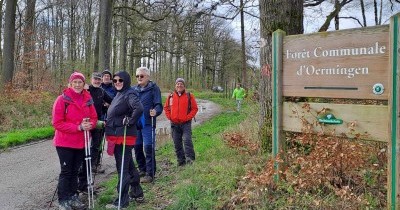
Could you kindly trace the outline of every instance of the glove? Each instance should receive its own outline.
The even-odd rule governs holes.
[[[128,126],[131,119],[130,117],[125,117],[123,120],[123,124],[124,126]]]
[[[96,124],[96,128],[99,129],[100,129],[104,128],[105,124],[105,122],[100,120],[98,120]]]

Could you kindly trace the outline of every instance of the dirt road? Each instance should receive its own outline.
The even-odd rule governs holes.
[[[0,209],[4,210],[27,209],[48,209],[49,204],[57,185],[58,175],[60,170],[56,151],[52,144],[52,140],[46,140],[14,148],[0,154]],[[217,104],[204,100],[197,100],[199,106],[199,110],[196,116],[196,122],[193,123],[193,126],[198,125],[220,112],[220,108]],[[109,156],[104,152],[103,161],[103,167],[107,173],[95,175],[95,184],[107,179],[111,174],[115,173],[114,157]],[[158,132],[169,132],[169,122],[163,113],[157,120]],[[55,200],[51,209],[57,209],[57,196],[55,196]]]

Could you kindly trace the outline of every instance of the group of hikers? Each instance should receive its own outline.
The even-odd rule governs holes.
[[[150,72],[147,67],[138,67],[136,71],[136,85],[131,86],[131,75],[125,71],[119,71],[113,74],[108,69],[101,73],[95,72],[91,74],[90,85],[86,84],[85,76],[79,72],[75,72],[70,75],[68,82],[68,86],[54,102],[52,114],[52,123],[55,129],[54,143],[59,159],[61,170],[59,177],[57,189],[59,208],[63,210],[92,208],[93,204],[93,174],[104,173],[104,169],[101,168],[101,156],[106,141],[107,154],[115,156],[115,163],[118,174],[118,182],[117,186],[118,196],[112,203],[106,205],[106,208],[113,209],[126,208],[131,200],[139,203],[144,201],[144,194],[140,183],[149,183],[154,181],[156,169],[155,150],[155,139],[156,119],[163,111],[171,124],[171,133],[175,148],[178,167],[193,163],[195,159],[195,153],[192,140],[191,123],[198,110],[194,95],[186,91],[185,79],[177,78],[175,82],[175,90],[169,94],[163,107],[160,89],[155,82],[151,81]],[[80,200],[79,193],[89,195],[89,207]],[[135,162],[132,151],[134,151]]]

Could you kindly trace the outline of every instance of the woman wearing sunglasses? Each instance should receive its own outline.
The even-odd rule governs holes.
[[[115,200],[112,204],[108,204],[105,208],[118,208],[118,206],[124,208],[128,206],[131,199],[141,203],[144,200],[143,191],[140,185],[140,180],[138,172],[134,164],[132,156],[132,148],[135,143],[137,134],[136,124],[143,111],[143,107],[136,92],[131,87],[131,76],[125,71],[120,71],[115,73],[112,80],[117,93],[108,109],[105,131],[109,147],[114,144],[114,148],[108,148],[109,155],[115,155],[116,166],[118,173],[118,182],[117,189],[119,193],[119,198]]]

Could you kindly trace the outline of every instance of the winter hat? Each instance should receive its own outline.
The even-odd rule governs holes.
[[[103,75],[107,74],[110,75],[110,79],[112,77],[112,73],[107,69],[103,71],[102,74]]]
[[[182,82],[185,86],[185,80],[182,78],[177,78],[175,84],[179,82]]]
[[[83,74],[79,72],[73,72],[69,78],[69,82],[71,82],[75,79],[80,79],[84,82],[85,82],[85,78]]]
[[[97,72],[93,72],[91,77],[95,79],[97,78],[98,79],[102,79],[102,74]]]

